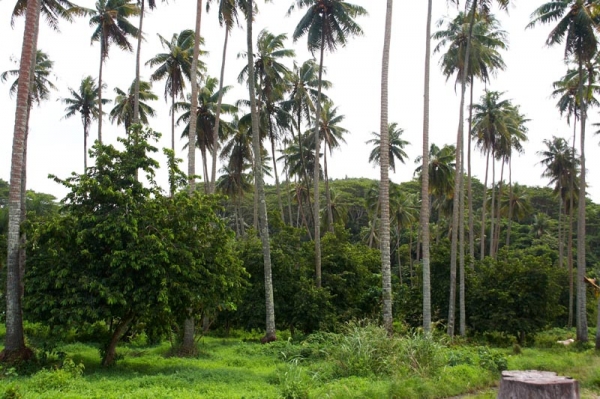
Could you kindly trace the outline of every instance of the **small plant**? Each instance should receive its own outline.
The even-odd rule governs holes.
[[[309,395],[309,378],[306,373],[299,364],[300,362],[300,358],[294,358],[288,362],[285,370],[280,378],[281,392],[281,399],[308,399]]]
[[[479,359],[479,365],[483,368],[495,372],[500,372],[506,370],[508,366],[507,360],[502,354],[497,351],[491,350],[482,346],[478,351]]]

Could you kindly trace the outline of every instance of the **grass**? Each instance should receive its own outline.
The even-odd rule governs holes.
[[[590,348],[563,347],[547,345],[543,348],[523,348],[517,355],[512,348],[496,349],[465,344],[453,345],[443,339],[429,340],[415,334],[388,340],[383,331],[375,326],[350,324],[343,334],[316,334],[300,342],[280,340],[267,346],[234,338],[205,337],[198,343],[199,355],[194,358],[169,357],[169,343],[153,346],[125,345],[118,348],[124,357],[114,368],[101,369],[98,349],[95,345],[79,343],[63,344],[59,349],[67,354],[63,367],[51,367],[29,375],[20,375],[13,369],[4,369],[0,378],[0,398],[272,398],[295,399],[322,398],[442,398],[458,396],[468,398],[495,398],[501,368],[550,370],[579,379],[583,398],[597,397],[600,392],[600,357]]]

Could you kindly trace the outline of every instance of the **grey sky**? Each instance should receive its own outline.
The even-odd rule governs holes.
[[[82,78],[88,74],[97,77],[99,62],[99,44],[90,45],[91,28],[84,18],[72,24],[61,22],[61,33],[54,32],[46,25],[41,26],[39,45],[54,61],[59,92],[52,95],[52,99],[33,110],[29,143],[28,186],[37,191],[52,193],[60,198],[65,195],[65,189],[46,178],[49,173],[64,177],[83,170],[83,129],[79,117],[63,121],[64,107],[57,99],[68,95],[67,87],[77,88]],[[529,143],[525,143],[525,154],[513,160],[513,180],[530,185],[547,185],[540,175],[542,171],[536,151],[542,148],[542,140],[553,135],[569,138],[573,130],[559,117],[554,100],[550,98],[551,84],[566,72],[562,47],[550,49],[543,44],[551,27],[543,26],[530,30],[524,29],[535,6],[529,2],[520,1],[507,13],[497,12],[503,28],[509,33],[509,50],[503,54],[508,68],[488,85],[491,90],[504,91],[529,119]],[[330,178],[357,177],[379,178],[379,170],[366,162],[371,149],[364,143],[379,125],[381,58],[385,8],[385,0],[353,1],[369,10],[369,16],[358,19],[365,32],[364,36],[352,39],[347,46],[332,54],[326,54],[327,78],[335,84],[328,94],[346,117],[343,126],[348,129],[347,143],[329,159]],[[397,183],[411,179],[415,168],[413,161],[421,152],[422,140],[423,78],[426,0],[415,2],[395,1],[390,78],[390,122],[397,122],[405,131],[404,138],[412,143],[407,152],[411,158],[406,165],[398,165],[392,180]],[[459,103],[453,80],[446,82],[439,69],[439,54],[432,59],[431,88],[431,142],[441,145],[455,143]],[[173,33],[194,27],[195,0],[179,0],[160,4],[145,20],[146,42],[141,50],[143,62],[162,51],[156,33],[169,39]],[[265,27],[274,34],[287,33],[289,37],[304,11],[297,11],[286,17],[291,0],[276,0],[271,4],[258,3],[261,11],[254,28],[255,36]],[[0,1],[0,36],[3,44],[0,50],[0,72],[17,67],[9,60],[19,58],[23,31],[23,19],[12,30],[9,23],[14,0]],[[8,95],[8,84],[0,84],[0,178],[9,179],[15,103]],[[111,49],[104,71],[104,81],[109,85],[103,97],[113,99],[115,86],[125,90],[134,79],[135,55],[123,53],[115,47]],[[245,47],[245,29],[235,29],[230,39],[225,84],[237,86],[223,101],[231,103],[247,96],[247,89],[237,85],[236,78],[245,61],[236,57]],[[224,32],[219,26],[213,9],[202,17],[202,31],[209,55],[206,61],[211,77],[219,74]],[[154,129],[164,134],[159,147],[170,147],[170,117],[163,96],[165,82],[157,82],[152,88],[161,99],[153,104],[159,115],[150,123]],[[593,177],[600,168],[600,159],[596,157],[598,139],[591,134],[595,129],[590,125],[600,119],[594,109],[590,114],[587,145],[588,169]],[[124,134],[124,128],[111,125],[105,117],[103,139],[111,144]],[[446,15],[455,16],[456,9],[436,0],[434,6],[434,22]],[[287,47],[296,49],[298,62],[310,58],[304,39],[295,44],[289,39]],[[476,151],[473,157],[473,174],[483,180],[485,169],[484,158]],[[590,195],[596,202],[600,201],[600,189],[592,178],[588,178]],[[184,158],[183,141],[177,141],[177,156]],[[157,181],[166,187],[166,173],[162,170]],[[98,137],[95,123],[90,132],[91,139]],[[93,8],[93,1],[81,0],[81,5]],[[144,68],[141,76],[147,80],[151,70]],[[481,95],[482,86],[476,83],[476,99]]]

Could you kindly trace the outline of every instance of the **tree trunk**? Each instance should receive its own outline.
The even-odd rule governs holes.
[[[101,38],[100,43],[100,51],[101,55],[100,60],[98,90],[98,107],[99,111],[98,120],[98,140],[101,145],[102,143],[102,122],[103,118],[102,103],[102,88],[103,82],[102,80],[103,76],[104,50],[104,42]]]
[[[494,256],[493,251],[493,240],[495,229],[494,231],[495,221],[495,164],[495,155],[493,152],[492,157],[492,186],[491,184],[492,196],[490,210],[490,229],[489,256]]]
[[[466,336],[466,309],[465,286],[465,234],[464,211],[465,190],[463,176],[464,178],[464,156],[461,159],[461,188],[459,208],[459,243],[458,247],[459,253],[459,271],[460,275],[459,286],[459,295],[460,307],[459,311],[460,317],[460,336]],[[461,145],[461,151],[464,155],[464,142]]]
[[[577,340],[581,342],[587,342],[588,338],[588,332],[586,306],[586,288],[584,280],[586,268],[586,254],[585,250],[586,240],[586,175],[585,152],[585,135],[586,109],[585,98],[582,94],[580,116],[580,152],[580,176],[578,206],[577,231]],[[583,93],[583,77],[582,64],[580,60],[579,65],[580,93]]]
[[[286,169],[286,183],[287,199],[288,215],[290,226],[294,227],[293,217],[292,206],[292,200],[290,192],[291,189],[290,184],[290,178],[289,173]]]
[[[314,220],[313,210],[312,205],[310,199],[310,180],[308,176],[303,147],[303,142],[301,128],[301,111],[300,107],[297,114],[298,132],[298,143],[300,155],[302,166],[302,176],[305,182],[307,190],[307,201],[309,209],[310,215]],[[309,237],[311,234],[309,232]],[[308,223],[307,226],[308,229]]]
[[[321,287],[322,280],[321,273],[321,253],[320,230],[319,210],[320,194],[319,190],[320,164],[319,156],[320,152],[320,137],[319,133],[320,127],[322,88],[322,78],[324,54],[325,40],[324,35],[326,31],[322,30],[321,39],[318,92],[316,112],[316,118],[314,131],[315,133],[315,155],[313,185],[314,183],[314,199],[313,203],[314,207],[314,230],[315,252],[315,263],[316,285],[317,289]]]
[[[412,254],[413,234],[413,226],[411,225],[409,241],[409,271],[410,281],[411,289],[413,286],[413,259]]]
[[[496,228],[493,237],[494,244],[493,247],[493,256],[495,260],[496,258],[499,247],[499,245],[501,230],[501,206],[503,190],[503,178],[505,162],[503,158],[501,161],[501,173],[499,183],[498,199],[496,209],[496,215],[497,219]]]
[[[87,173],[87,149],[88,145],[87,144],[87,140],[89,132],[89,127],[85,121],[84,123],[84,174]]]
[[[473,98],[473,93],[474,79],[471,75],[470,94],[469,119],[468,126],[468,137],[467,141],[468,149],[468,181],[467,185],[468,197],[468,216],[469,238],[469,244],[470,266],[473,270],[475,257],[474,250],[474,239],[475,235],[474,230],[473,204],[472,195],[472,182],[471,159],[472,116]]]
[[[430,274],[429,233],[429,176],[428,172],[429,158],[429,99],[430,77],[431,37],[432,0],[428,0],[428,12],[427,17],[425,55],[424,100],[423,129],[423,151],[422,182],[421,193],[422,199],[420,220],[422,241],[423,261],[423,328],[425,333],[429,334],[431,330],[431,297]]]
[[[567,252],[569,272],[569,307],[568,326],[570,329],[573,325],[574,313],[573,315],[574,307],[574,287],[573,268],[574,264],[573,253],[573,223],[574,201],[573,197],[574,195],[574,173],[570,173],[569,190],[570,195],[569,202],[569,232]],[[575,156],[576,126],[576,119],[574,123],[573,139],[572,144],[572,156]]]
[[[212,162],[211,177],[209,191],[211,194],[215,193],[216,176],[218,149],[219,138],[218,134],[220,126],[220,119],[222,104],[224,75],[225,71],[226,57],[229,33],[230,33],[229,28],[226,27],[225,32],[222,60],[219,83],[219,92],[215,117],[215,124],[213,134],[213,141]]]
[[[390,246],[390,221],[389,198],[389,140],[388,117],[388,82],[389,64],[392,22],[393,0],[387,0],[387,5],[382,67],[381,93],[380,134],[380,190],[379,201],[381,205],[380,244],[382,267],[382,280],[383,324],[389,336],[393,335],[393,325],[391,273]],[[400,252],[398,244],[399,273],[401,278]]]
[[[285,216],[281,194],[279,179],[278,175],[277,166],[276,156],[275,143],[273,135],[271,133],[270,137],[272,153],[273,163],[273,169],[275,177],[275,181],[278,204],[282,221],[285,225]],[[269,116],[269,129],[272,130],[271,120]],[[291,225],[291,219],[290,222]]]
[[[202,0],[197,0],[196,5],[195,37],[194,44],[191,77],[191,88],[192,86],[190,113],[190,120],[188,136],[189,137],[188,150],[188,189],[191,196],[196,189],[195,171],[196,167],[196,135],[197,121],[198,91],[197,65],[198,65],[200,38],[202,7]],[[184,323],[184,333],[182,351],[187,351],[192,352],[194,348],[194,320],[191,311],[189,316]]]
[[[513,215],[513,198],[512,175],[512,157],[509,160],[509,198],[508,223],[507,230],[506,247],[508,248],[510,244],[510,239],[512,223]]]
[[[140,14],[139,25],[139,33],[137,46],[136,59],[135,85],[134,90],[134,108],[133,123],[139,123],[139,103],[140,81],[140,66],[141,48],[143,27],[143,23],[145,8],[145,0],[141,0]]]
[[[561,267],[562,269],[563,263],[564,252],[563,245],[563,230],[562,226],[563,222],[563,205],[563,201],[562,194],[559,199],[559,209],[558,214],[559,218],[558,223],[558,235],[559,257],[559,267]],[[562,192],[562,187],[561,190]]]
[[[171,148],[174,154],[175,154],[175,113],[174,102],[175,94],[173,91],[171,94],[171,144]]]
[[[480,259],[483,260],[485,256],[485,227],[486,213],[487,195],[487,191],[488,175],[489,167],[490,151],[488,151],[487,154],[486,166],[485,179],[483,193],[482,216],[481,228],[480,237]]]
[[[27,8],[19,71],[19,81],[17,89],[17,101],[15,115],[8,207],[9,211],[9,221],[7,240],[6,312],[6,324],[5,347],[0,356],[0,361],[13,362],[30,358],[33,354],[25,345],[23,328],[20,263],[19,258],[20,229],[22,214],[22,183],[24,163],[24,153],[27,130],[27,123],[32,73],[32,66],[35,62],[36,54],[35,55],[37,25],[39,22],[40,0],[31,0]]]
[[[397,236],[396,247],[398,266],[398,274],[400,282],[400,285],[403,285],[403,279],[402,266],[400,250],[401,243],[400,236],[401,233],[399,228],[397,228]],[[390,262],[391,264],[391,260],[390,258]]]
[[[270,249],[268,224],[261,157],[261,151],[259,125],[259,116],[256,101],[254,67],[254,62],[252,36],[253,0],[248,0],[247,5],[247,41],[249,92],[251,106],[252,128],[252,140],[255,157],[254,167],[255,183],[259,199],[259,216],[260,234],[262,245],[264,265],[265,298],[266,312],[266,334],[262,341],[269,342],[276,340],[275,318],[272,277]]]
[[[327,141],[324,141],[324,166],[323,164],[326,197],[327,207],[328,227],[328,231],[333,233],[334,231],[333,215],[332,211],[331,198],[329,184],[328,176],[327,157]]]
[[[113,366],[116,362],[116,348],[118,343],[128,328],[133,319],[133,315],[130,314],[120,321],[112,335],[103,358],[102,361],[102,366],[105,367]]]

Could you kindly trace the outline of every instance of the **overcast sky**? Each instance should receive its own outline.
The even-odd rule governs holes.
[[[61,199],[66,190],[46,177],[50,172],[62,178],[83,170],[83,128],[79,116],[64,121],[64,105],[57,99],[68,96],[68,87],[78,88],[82,78],[90,74],[97,79],[99,62],[99,43],[90,44],[92,29],[85,18],[70,24],[62,21],[59,34],[43,24],[40,29],[39,48],[47,53],[55,63],[54,73],[58,90],[50,100],[33,110],[31,118],[28,154],[28,188],[53,194]],[[529,119],[529,142],[525,144],[525,154],[513,160],[513,180],[529,185],[546,185],[536,152],[542,148],[542,140],[553,136],[572,137],[572,129],[560,117],[555,106],[556,100],[550,98],[552,83],[566,72],[562,47],[549,49],[543,44],[551,27],[545,26],[525,30],[535,2],[517,1],[508,13],[498,12],[503,29],[509,33],[509,50],[503,53],[507,68],[494,79],[488,89],[506,92],[505,98],[511,99]],[[359,177],[379,178],[379,170],[367,162],[371,148],[364,143],[379,127],[381,58],[386,0],[353,0],[368,10],[369,16],[357,19],[365,35],[350,40],[348,46],[326,56],[327,77],[334,85],[328,94],[346,118],[342,126],[349,130],[347,141],[328,161],[330,178]],[[406,165],[399,165],[391,178],[395,183],[410,180],[415,168],[414,159],[421,153],[423,124],[423,68],[427,1],[414,2],[397,1],[394,9],[391,51],[389,118],[405,130],[404,138],[412,144],[407,150],[410,158]],[[432,58],[430,140],[439,146],[455,143],[458,120],[459,100],[452,80],[447,83],[439,70],[439,53]],[[157,33],[168,39],[176,32],[194,28],[195,0],[170,0],[148,14],[144,23],[146,41],[142,49],[143,62],[162,51]],[[0,71],[18,68],[14,62],[20,55],[24,20],[19,20],[13,29],[9,24],[14,0],[0,1]],[[260,12],[254,27],[255,36],[265,27],[274,34],[287,33],[290,37],[304,10],[285,16],[291,0],[276,0],[270,4],[259,2]],[[135,55],[113,47],[104,68],[104,80],[108,86],[103,97],[114,99],[114,88],[127,89],[135,76]],[[9,180],[15,100],[9,97],[7,84],[0,84],[0,178]],[[247,89],[237,85],[236,79],[245,61],[236,57],[238,53],[245,50],[245,29],[234,29],[229,45],[225,84],[238,86],[223,99],[227,104],[248,96]],[[219,77],[224,31],[219,27],[214,9],[210,14],[203,14],[201,31],[206,43],[208,74]],[[590,114],[587,145],[589,194],[595,202],[600,202],[600,188],[594,178],[600,169],[600,157],[596,157],[598,140],[591,124],[600,120],[595,109]],[[161,99],[152,104],[158,115],[151,122],[151,127],[164,134],[159,147],[170,147],[170,117],[163,96],[165,82],[156,82],[152,88]],[[105,116],[103,139],[110,144],[124,134],[124,127],[111,125]],[[453,16],[458,12],[444,1],[435,0],[433,22],[444,16]],[[304,39],[294,44],[290,38],[286,47],[295,49],[299,63],[311,57]],[[473,174],[483,180],[485,171],[484,157],[476,151],[473,157]],[[166,172],[162,170],[157,181],[166,188]],[[177,156],[187,157],[182,151],[183,141],[177,141]],[[79,0],[80,5],[93,8],[92,0]],[[93,124],[90,133],[92,139],[97,138],[97,125]],[[148,79],[152,71],[144,67],[141,78]],[[481,95],[481,84],[475,84],[476,98]]]

